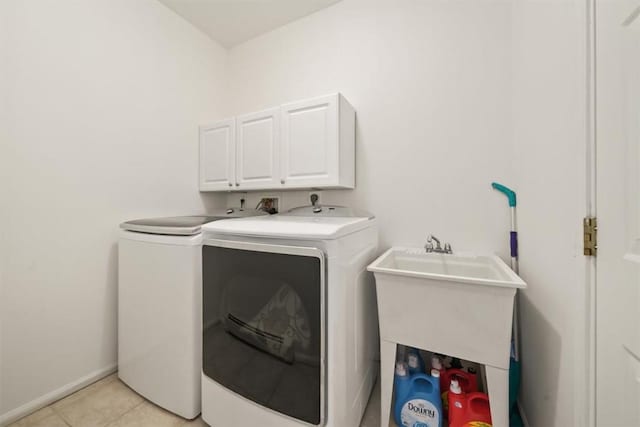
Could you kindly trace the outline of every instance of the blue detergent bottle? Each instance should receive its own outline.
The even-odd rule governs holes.
[[[397,362],[396,365],[394,379],[394,392],[395,402],[403,401],[407,394],[410,383],[410,376],[407,364],[403,362]]]
[[[425,374],[425,363],[419,351],[415,348],[409,347],[407,354],[407,362],[409,370],[409,374],[412,375],[420,373]]]
[[[441,391],[440,374],[440,370],[436,368],[432,368],[431,371],[431,377],[436,380],[436,384],[437,391],[440,395]]]
[[[403,399],[398,398],[395,403],[394,416],[397,425],[403,427],[443,427],[443,422],[442,403],[440,393],[439,378],[430,376],[425,374],[416,374],[411,376],[408,386],[408,389]]]

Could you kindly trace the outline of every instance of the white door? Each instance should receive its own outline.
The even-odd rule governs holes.
[[[237,131],[236,158],[236,183],[237,189],[258,189],[280,187],[280,139],[279,108],[275,108],[263,111],[236,117]]]
[[[281,106],[282,128],[282,186],[289,188],[338,185],[339,173],[338,94],[322,97],[288,104]]]
[[[610,0],[596,0],[596,71],[597,211],[599,232],[598,241],[596,300],[596,418],[598,427],[640,427],[640,16],[640,1]]]
[[[234,186],[235,180],[235,119],[229,119],[214,123],[210,125],[200,127],[200,184],[199,186],[201,191],[211,191],[230,190]]]

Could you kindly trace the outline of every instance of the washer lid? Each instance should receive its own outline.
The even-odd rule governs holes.
[[[217,219],[217,216],[203,216],[185,216],[141,219],[128,221],[120,224],[120,227],[125,230],[153,234],[176,235],[194,235],[200,233],[202,225]]]
[[[318,216],[314,217],[293,215],[278,214],[265,217],[244,218],[231,221],[222,221],[210,223],[203,226],[205,238],[209,235],[227,235],[284,238],[306,240],[332,240],[368,227],[375,223],[374,218],[364,217],[346,217]]]
[[[119,225],[123,230],[152,234],[190,236],[201,232],[202,225],[211,222],[223,219],[263,215],[269,215],[263,211],[247,210],[241,210],[237,208],[231,208],[212,215],[200,215],[169,217],[140,219],[128,221]]]

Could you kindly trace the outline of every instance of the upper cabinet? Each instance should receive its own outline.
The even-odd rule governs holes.
[[[354,187],[355,111],[341,95],[336,94],[288,104],[281,106],[282,128],[282,175],[284,187],[292,188],[319,187]]]
[[[201,127],[200,138],[200,191],[213,191],[312,188],[355,188],[355,110],[340,93],[327,96],[301,101],[219,122],[211,126]],[[231,122],[236,126],[233,132],[227,127]]]
[[[236,118],[237,131],[236,136],[236,189],[244,190],[251,189],[268,189],[278,187],[280,183],[280,117],[278,107],[260,112],[240,116]]]
[[[235,153],[236,149],[235,130],[235,119],[230,119],[217,122],[210,125],[200,127],[200,168],[199,172],[200,188],[201,191],[226,191],[231,190],[235,182]]]

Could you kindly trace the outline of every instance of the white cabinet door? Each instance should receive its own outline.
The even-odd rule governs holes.
[[[235,119],[228,119],[206,126],[200,126],[200,184],[199,186],[201,191],[212,191],[229,190],[233,188],[235,181],[235,164],[236,160],[235,139]]]
[[[282,182],[284,188],[300,188],[318,186],[338,186],[339,175],[338,94],[288,104],[281,106],[282,128],[281,150],[282,170]]]
[[[280,131],[279,108],[275,108],[267,110],[236,117],[237,134],[236,153],[236,190],[250,190],[280,187]]]

